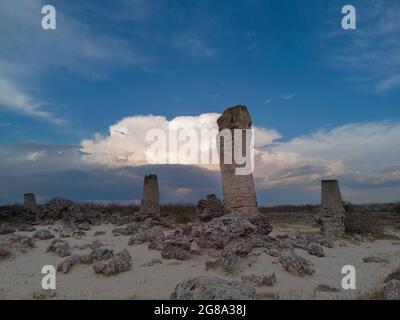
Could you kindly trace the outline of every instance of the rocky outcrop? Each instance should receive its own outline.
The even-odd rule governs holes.
[[[171,240],[165,241],[165,242],[161,251],[161,255],[163,259],[190,260],[192,254],[191,249],[191,243],[188,241],[184,239],[179,239],[181,240]]]
[[[321,245],[314,243],[312,243],[308,245],[307,250],[309,254],[315,256],[320,257],[324,257],[325,255],[324,251]]]
[[[125,272],[131,269],[131,261],[132,261],[131,257],[129,253],[125,248],[124,250],[115,255],[110,261],[106,262],[99,262],[101,261],[96,262],[93,266],[94,271],[98,274],[102,274],[108,276],[115,275],[122,272]]]
[[[305,259],[299,256],[293,251],[286,251],[281,253],[279,257],[279,261],[281,264],[284,270],[295,275],[302,277],[308,275],[313,275],[315,272],[308,261]]]
[[[198,277],[186,280],[178,284],[171,296],[171,300],[250,300],[255,299],[256,293],[255,287],[235,281],[224,280],[219,278],[210,277],[206,277]]]
[[[218,218],[216,218],[207,223],[203,224],[200,228],[199,233],[199,247],[204,248],[222,249],[232,242],[236,242],[241,244],[246,243],[252,247],[256,245],[256,241],[251,238],[265,238],[272,229],[269,220],[265,217],[259,217],[251,215],[249,220],[246,215],[235,213],[230,213]],[[239,241],[243,239],[243,243]]]
[[[53,240],[47,249],[47,252],[53,252],[59,256],[62,257],[66,257],[71,255],[71,249],[69,245],[66,241],[60,239],[56,239],[54,240]]]
[[[215,194],[210,194],[204,199],[199,200],[199,201],[196,208],[196,213],[198,217],[199,217],[201,221],[209,221],[215,218],[223,216],[225,214],[230,212],[230,210],[224,206],[220,199],[217,198]]]
[[[72,255],[63,261],[58,265],[57,270],[59,272],[65,273],[69,273],[74,265],[80,262],[80,256],[78,255]]]

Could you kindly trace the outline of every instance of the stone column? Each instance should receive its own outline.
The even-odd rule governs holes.
[[[339,186],[338,180],[322,180],[321,185],[321,214],[320,212],[321,232],[328,236],[336,237],[340,237],[344,235],[345,231],[344,219],[345,217],[345,212]]]
[[[35,210],[37,209],[37,205],[35,195],[32,193],[28,193],[24,194],[24,208],[27,209],[31,210]]]
[[[251,151],[246,149],[246,134],[251,134],[251,131],[246,131],[242,129],[251,129],[252,123],[250,115],[246,107],[241,105],[238,105],[225,110],[223,114],[217,121],[221,136],[218,137],[217,146],[219,146],[220,164],[224,201],[224,205],[234,211],[242,213],[258,213],[257,201],[252,172],[246,175],[238,175],[236,169],[245,165],[238,165],[235,161],[234,152],[234,148],[241,148],[239,142],[234,140],[234,129],[242,130],[242,142],[241,146],[243,155]],[[224,147],[226,143],[232,146],[232,163],[228,164],[224,163]],[[231,130],[231,139],[221,132],[226,129]]]
[[[144,179],[143,193],[142,202],[141,200],[140,214],[144,214],[156,219],[160,218],[159,194],[158,180],[157,175],[146,175]]]

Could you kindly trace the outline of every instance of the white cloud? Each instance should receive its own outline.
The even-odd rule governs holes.
[[[63,125],[65,122],[51,113],[43,110],[43,103],[37,100],[28,94],[24,92],[14,83],[6,79],[0,77],[0,107],[7,108],[14,110],[25,115],[43,120],[59,126]]]
[[[322,51],[324,57],[335,66],[351,72],[351,79],[358,82],[373,88],[377,93],[383,93],[400,88],[400,82],[399,78],[400,72],[400,43],[398,40],[400,37],[400,29],[399,25],[400,13],[400,3],[395,1],[374,1],[368,0],[359,5],[354,4],[358,10],[357,13],[358,25],[356,30],[348,31],[341,30],[337,31],[338,25],[336,20],[330,27],[335,30],[323,36],[329,40],[322,43],[330,45]]]
[[[213,130],[217,132],[217,120],[220,114],[214,113],[208,113],[197,116],[180,116],[168,121],[165,117],[157,116],[136,116],[125,118],[110,127],[108,136],[95,135],[93,139],[84,140],[81,144],[82,150],[86,154],[83,158],[86,162],[100,164],[112,167],[119,167],[128,165],[135,166],[148,164],[146,155],[146,151],[153,142],[146,142],[146,136],[149,131],[153,129],[162,129],[168,138],[170,133],[179,131],[181,129],[195,130],[200,140],[202,130]],[[281,136],[275,130],[269,130],[262,128],[255,128],[255,144],[256,148],[271,144]],[[216,140],[211,137],[212,142],[211,149],[207,139],[198,141],[200,148],[197,159],[201,159],[201,154],[216,152]],[[162,163],[169,164],[182,164],[183,157],[180,157],[178,153],[181,147],[185,142],[184,140],[175,151],[168,148],[168,159]],[[218,166],[207,166],[207,168],[217,170]]]
[[[328,130],[320,130],[310,135],[297,137],[287,142],[280,142],[281,135],[277,131],[259,127],[255,127],[255,167],[254,176],[260,188],[273,188],[285,186],[296,186],[303,187],[311,185],[324,178],[337,178],[346,179],[351,184],[360,184],[372,186],[377,186],[396,181],[400,182],[399,170],[396,166],[400,157],[400,150],[397,145],[400,140],[400,123],[355,123]],[[177,117],[171,120],[158,116],[137,116],[126,118],[110,127],[110,134],[105,137],[97,135],[92,139],[82,141],[81,151],[85,153],[83,160],[87,163],[100,165],[111,168],[129,166],[138,166],[147,164],[145,153],[146,149],[149,145],[145,140],[146,132],[151,129],[156,128],[168,131],[168,128],[186,128],[198,130],[205,127],[213,129],[217,128],[216,121],[220,114],[203,114],[198,116],[182,117]],[[202,167],[212,170],[219,170],[218,165]]]

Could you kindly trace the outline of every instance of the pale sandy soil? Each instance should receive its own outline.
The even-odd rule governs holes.
[[[339,247],[332,249],[324,248],[327,257],[321,258],[313,256],[302,250],[296,250],[297,253],[312,262],[316,271],[315,275],[302,278],[290,274],[283,270],[277,259],[268,255],[261,250],[255,251],[246,258],[240,260],[240,272],[235,276],[227,276],[215,271],[205,271],[204,265],[205,261],[214,259],[204,252],[202,256],[194,256],[190,261],[163,260],[161,264],[156,264],[148,268],[141,265],[155,258],[161,258],[159,251],[151,251],[147,249],[147,244],[138,246],[127,246],[129,236],[112,237],[111,230],[116,227],[110,224],[97,227],[93,227],[82,239],[69,238],[65,239],[71,246],[80,246],[98,240],[115,252],[127,248],[133,260],[131,270],[112,277],[105,277],[94,273],[91,265],[75,265],[69,274],[57,273],[57,293],[55,299],[168,299],[176,284],[185,279],[202,275],[215,276],[223,278],[240,280],[241,275],[249,273],[264,274],[275,271],[277,282],[273,287],[257,287],[259,297],[264,293],[276,293],[282,299],[347,299],[358,298],[364,294],[375,289],[389,273],[400,266],[400,245],[394,240],[381,240],[354,245],[347,242],[347,247]],[[25,253],[16,253],[12,258],[0,262],[0,299],[32,299],[32,293],[41,289],[41,267],[50,264],[56,267],[63,259],[52,253],[45,253],[51,240],[40,241],[36,240],[36,248]],[[340,288],[342,277],[341,270],[343,266],[351,264],[357,269],[357,289],[338,293],[315,293],[314,289],[319,284],[326,284]],[[362,258],[372,255],[387,258],[391,263],[363,263]],[[84,250],[74,249],[75,255],[89,253],[90,249]],[[94,231],[107,231],[106,235],[93,237]],[[302,232],[313,231],[303,226]],[[18,232],[30,236],[34,233]],[[1,243],[7,236],[0,236]],[[280,233],[279,227],[273,232]]]

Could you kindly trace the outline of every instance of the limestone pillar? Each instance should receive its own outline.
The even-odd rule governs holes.
[[[252,133],[243,129],[251,129],[252,123],[250,115],[246,107],[241,105],[238,105],[225,110],[223,114],[217,121],[220,133],[217,143],[219,147],[220,164],[224,201],[224,205],[234,211],[244,213],[258,213],[257,200],[252,172],[246,175],[238,175],[236,169],[246,166],[237,164],[235,160],[234,153],[235,148],[242,148],[242,154],[245,155],[249,150],[249,145],[246,146],[246,135]],[[224,147],[226,143],[232,146],[232,163],[230,164],[225,162]],[[242,130],[242,143],[235,141],[234,129]],[[231,131],[231,139],[221,131]]]
[[[24,194],[24,208],[27,209],[31,210],[35,210],[37,209],[37,205],[35,195],[32,193],[28,193]]]
[[[158,180],[157,175],[146,175],[144,179],[143,193],[142,202],[141,200],[140,214],[144,214],[156,219],[160,218],[159,194]]]
[[[321,231],[322,233],[328,236],[339,237],[344,235],[345,231],[344,219],[345,217],[345,212],[339,186],[338,180],[322,180],[321,185],[321,215],[320,213]]]

